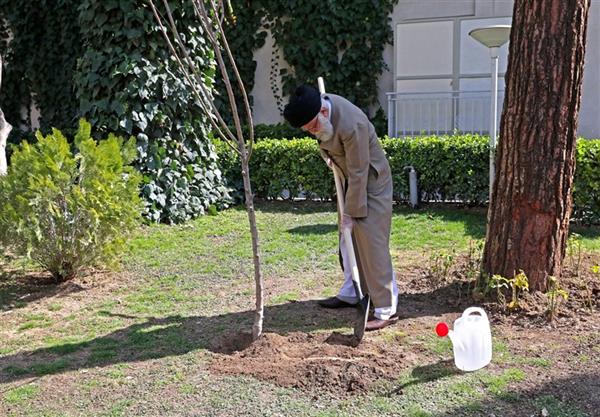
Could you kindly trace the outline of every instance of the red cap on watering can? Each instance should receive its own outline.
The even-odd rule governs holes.
[[[447,324],[443,322],[441,322],[437,324],[435,330],[437,334],[439,337],[443,337],[447,336],[449,332],[449,328]]]

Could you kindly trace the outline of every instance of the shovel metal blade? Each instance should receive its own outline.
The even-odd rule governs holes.
[[[359,302],[357,306],[358,314],[357,319],[354,326],[354,335],[357,342],[359,342],[363,339],[365,332],[370,306],[370,299],[369,295],[365,295]]]

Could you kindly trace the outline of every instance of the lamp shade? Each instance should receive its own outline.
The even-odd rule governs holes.
[[[470,36],[485,46],[489,48],[495,47],[499,47],[507,43],[509,39],[511,26],[509,25],[495,25],[486,27],[473,29],[469,33]]]

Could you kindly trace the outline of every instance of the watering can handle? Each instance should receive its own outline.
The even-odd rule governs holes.
[[[473,313],[478,313],[487,320],[488,320],[487,314],[485,312],[482,308],[478,307],[469,307],[463,312],[462,317],[465,317],[470,315]]]

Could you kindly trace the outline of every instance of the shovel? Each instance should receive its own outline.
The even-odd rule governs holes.
[[[347,228],[342,228],[348,258],[351,268],[352,281],[358,300],[358,316],[354,326],[354,335],[358,343],[363,339],[366,327],[370,304],[370,299],[369,295],[363,295],[360,282],[360,277],[356,260],[354,248],[352,239],[351,230]],[[337,204],[340,215],[340,220],[344,212],[344,204],[343,189],[341,179],[343,176],[338,166],[331,160],[331,166],[334,176],[335,184],[336,188]],[[319,90],[321,94],[325,93],[324,83],[322,77],[318,77]]]

